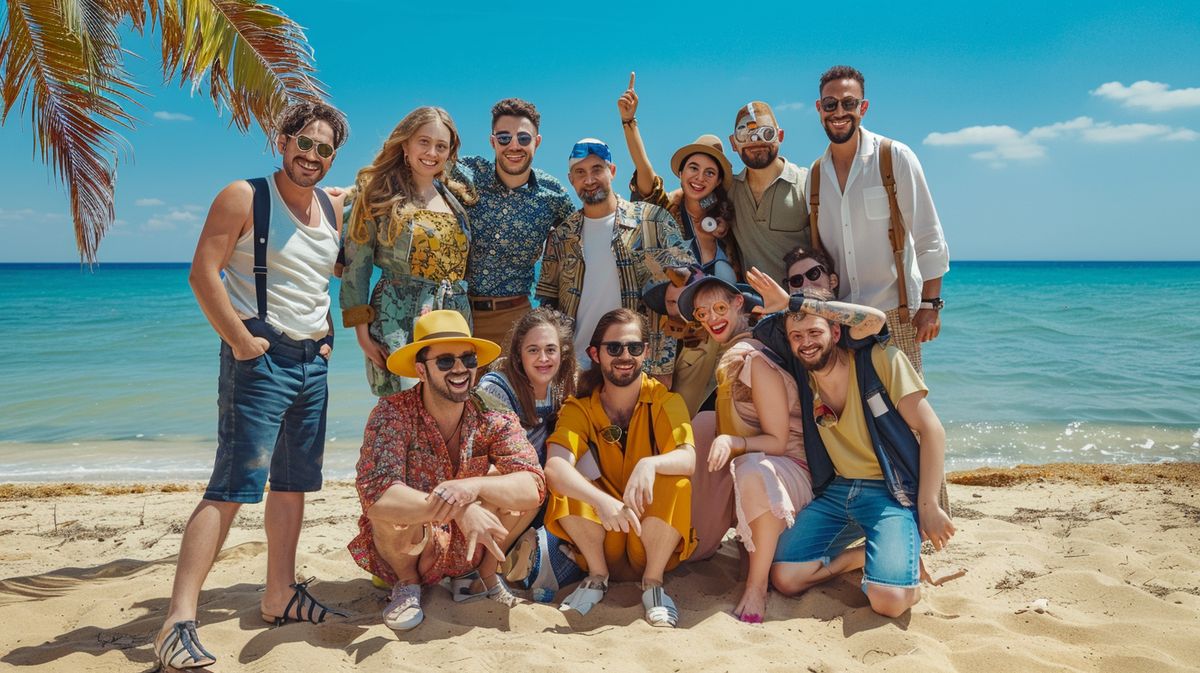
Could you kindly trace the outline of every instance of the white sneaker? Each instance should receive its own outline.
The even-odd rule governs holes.
[[[423,621],[424,615],[420,604],[421,588],[419,584],[397,584],[392,588],[389,602],[383,613],[384,624],[395,631],[405,631],[413,629]]]

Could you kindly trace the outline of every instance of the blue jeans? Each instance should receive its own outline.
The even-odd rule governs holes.
[[[779,539],[774,561],[778,563],[799,563],[820,560],[825,566],[855,540],[866,537],[866,560],[862,582],[894,587],[909,588],[919,586],[919,556],[921,541],[915,509],[902,506],[892,498],[883,480],[851,480],[837,476],[822,494],[797,514],[794,525],[783,532]]]
[[[221,344],[218,400],[219,414],[218,445],[214,469],[204,497],[210,500],[246,503],[261,502],[268,478],[272,490],[283,492],[308,492],[320,490],[327,408],[327,362],[318,353],[318,345],[312,340],[296,341],[260,323],[250,331],[271,341],[271,348],[263,355],[247,361],[236,360],[228,344]]]

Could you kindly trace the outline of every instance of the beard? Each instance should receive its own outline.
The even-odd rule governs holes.
[[[599,187],[589,192],[582,189],[577,192],[582,201],[586,204],[590,205],[594,205],[605,202],[609,196],[609,191],[604,187]]]
[[[460,393],[451,390],[447,383],[445,376],[430,376],[427,381],[431,389],[439,396],[453,403],[462,403],[467,401],[470,397],[470,387]]]
[[[795,354],[801,365],[807,371],[819,372],[826,368],[834,354],[835,345],[832,340],[823,347],[811,361],[806,359],[797,352]]]
[[[312,177],[300,175],[295,164],[298,158],[294,158],[289,162],[284,162],[283,167],[286,177],[300,187],[313,187],[319,183],[322,178],[326,175],[327,170],[321,170]]]
[[[743,149],[738,153],[747,168],[754,169],[761,169],[765,168],[775,161],[778,156],[778,147],[773,145],[765,148]]]
[[[636,361],[630,360],[614,361],[606,367],[601,367],[602,374],[606,382],[611,385],[617,387],[626,387],[634,383],[641,376],[641,369],[635,366],[628,374],[619,374],[615,371],[614,366],[631,364],[636,365]]]
[[[501,155],[497,157],[496,164],[501,171],[509,175],[520,175],[526,172],[531,167],[532,157],[529,153],[525,153],[525,158],[516,168],[512,168],[506,159]]]
[[[830,141],[835,144],[843,144],[851,140],[855,135],[859,127],[859,119],[851,117],[849,125],[845,131],[841,133],[834,132],[831,127],[828,120],[822,125]]]

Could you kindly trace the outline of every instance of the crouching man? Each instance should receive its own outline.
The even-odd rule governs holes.
[[[391,599],[383,614],[385,625],[403,632],[422,622],[421,587],[449,577],[456,602],[486,596],[512,607],[517,602],[496,572],[511,539],[510,529],[523,513],[536,510],[544,498],[544,478],[536,455],[515,415],[485,409],[471,394],[477,369],[497,358],[501,348],[493,342],[472,338],[466,321],[457,311],[439,310],[423,315],[414,326],[413,341],[390,355],[386,364],[394,374],[420,379],[417,387],[382,398],[368,417],[355,482],[363,509],[359,534],[348,546],[357,563],[392,586]]]
[[[641,315],[624,308],[610,311],[599,319],[586,350],[594,365],[583,376],[577,398],[569,398],[562,408],[554,434],[548,440],[547,478],[552,495],[545,517],[547,530],[577,547],[588,576],[560,607],[584,614],[604,597],[610,577],[617,581],[640,580],[646,619],[654,626],[673,627],[678,623],[678,609],[662,587],[664,573],[688,557],[697,544],[691,523],[691,483],[695,460],[694,442],[688,412],[682,398],[642,371],[648,342]]]
[[[832,301],[830,292],[807,289],[803,295],[792,295],[788,312],[774,314],[757,325],[754,335],[787,361],[799,383],[806,454],[816,498],[796,516],[795,524],[780,536],[770,581],[782,593],[796,595],[843,572],[863,568],[863,590],[875,612],[895,619],[919,602],[920,543],[926,538],[940,551],[956,531],[953,524],[938,502],[944,469],[945,431],[926,398],[928,389],[902,350],[887,345],[888,332],[876,333],[886,317],[874,308]],[[867,545],[846,549],[850,543],[865,536]]]

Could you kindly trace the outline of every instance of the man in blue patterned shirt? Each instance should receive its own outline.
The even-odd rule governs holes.
[[[529,294],[534,281],[534,270],[550,231],[575,209],[566,189],[555,178],[530,165],[542,138],[538,133],[540,115],[533,103],[510,97],[493,105],[491,144],[495,152],[494,161],[476,155],[462,158],[457,168],[460,175],[473,186],[479,197],[478,203],[468,209],[472,234],[467,273],[475,335],[507,347],[506,335],[513,324],[531,309]]]

